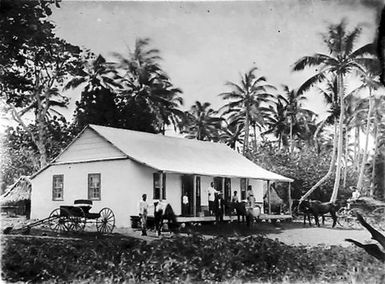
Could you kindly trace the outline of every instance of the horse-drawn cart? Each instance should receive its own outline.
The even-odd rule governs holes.
[[[22,230],[21,231],[29,230],[30,228],[42,225],[48,225],[50,229],[56,232],[83,232],[87,224],[96,224],[96,228],[99,233],[111,233],[115,226],[115,217],[113,211],[109,208],[106,207],[102,209],[97,213],[93,213],[89,212],[92,207],[92,200],[75,200],[73,206],[64,205],[52,211],[48,217],[27,225],[21,228],[12,231]]]
[[[360,213],[362,215],[366,217],[367,222],[377,229],[385,230],[385,202],[368,197],[362,197],[355,200],[350,200],[347,207],[342,207],[337,213],[338,219],[340,224],[345,227],[356,227],[360,228],[362,227],[356,218],[356,213]]]

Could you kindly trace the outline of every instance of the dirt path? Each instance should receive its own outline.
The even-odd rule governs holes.
[[[230,237],[235,235],[242,236],[261,234],[269,238],[278,240],[289,245],[296,245],[315,246],[322,245],[326,246],[339,245],[346,247],[351,245],[344,240],[347,238],[351,238],[364,243],[371,242],[371,236],[368,231],[361,229],[344,229],[339,226],[333,228],[328,224],[322,227],[309,227],[308,225],[304,227],[301,222],[294,222],[292,223],[284,223],[277,226],[270,224],[254,224],[253,228],[249,230],[243,225],[225,224],[215,225],[202,229],[196,230],[204,235],[211,237],[217,235],[225,235]],[[128,228],[117,228],[116,232],[133,237],[142,239],[148,241],[158,239],[154,231],[148,231],[148,236],[142,237],[139,231]],[[163,233],[162,237],[169,237],[170,233]]]
[[[300,221],[296,221],[289,223],[281,223],[276,225],[265,223],[259,223],[253,224],[252,228],[248,228],[243,224],[232,223],[230,224],[206,225],[199,227],[192,228],[192,231],[196,231],[206,236],[211,237],[220,235],[229,237],[234,236],[264,235],[269,238],[278,240],[289,245],[297,245],[316,246],[321,245],[330,246],[335,245],[348,246],[351,244],[345,241],[346,238],[351,238],[363,243],[368,242],[372,242],[369,232],[363,229],[349,229],[343,228],[339,225],[335,228],[331,228],[331,224],[328,223],[321,227],[310,227],[306,224],[305,228]],[[142,237],[140,231],[125,227],[123,228],[116,228],[113,232],[128,236],[138,238],[149,242],[158,239],[154,231],[149,231],[147,236]],[[2,228],[11,225],[18,227],[24,225],[28,221],[16,218],[6,219],[2,218]],[[171,233],[162,233],[162,237],[170,237]],[[54,239],[59,236],[53,236]],[[183,235],[187,235],[186,231]]]

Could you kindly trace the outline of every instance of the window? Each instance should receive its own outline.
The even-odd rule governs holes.
[[[245,178],[241,178],[240,183],[241,196],[241,200],[245,200],[246,198],[247,183],[247,179]]]
[[[88,199],[93,200],[101,200],[101,175],[99,174],[89,174],[88,177]]]
[[[56,201],[57,200],[63,200],[63,187],[64,175],[54,175],[53,178],[53,187],[52,196],[52,200]]]
[[[156,200],[166,199],[166,175],[163,173],[154,173],[153,176],[154,185],[153,194],[153,199]],[[160,192],[161,185],[160,181],[161,177],[162,174],[162,181],[163,179],[162,186],[162,192]]]

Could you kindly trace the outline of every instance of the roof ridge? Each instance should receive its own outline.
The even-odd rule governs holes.
[[[191,141],[191,143],[202,143],[214,145],[220,145],[228,147],[226,144],[219,142],[210,141],[194,139],[191,139],[183,137],[173,136],[163,135],[160,133],[153,133],[142,131],[134,130],[123,128],[107,126],[92,124],[87,125],[96,131],[98,130],[93,127],[99,128],[98,127],[111,129],[116,130],[131,132],[143,135],[152,136],[163,137],[165,139],[177,139],[187,141]]]

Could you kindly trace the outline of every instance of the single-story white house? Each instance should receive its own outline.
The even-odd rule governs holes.
[[[138,204],[143,193],[147,194],[149,204],[160,199],[168,201],[177,215],[182,216],[182,197],[187,194],[189,203],[185,216],[203,217],[208,207],[208,188],[214,180],[216,189],[222,192],[226,200],[237,190],[241,198],[245,199],[247,186],[251,184],[257,203],[261,204],[269,182],[291,182],[291,179],[266,170],[260,167],[224,144],[187,139],[94,125],[88,125],[54,161],[31,177],[32,184],[31,201],[31,218],[40,219],[48,217],[51,211],[62,205],[72,205],[75,199],[89,199],[93,201],[93,207],[89,212],[98,212],[104,207],[109,207],[114,212],[117,226],[130,226],[130,216],[138,215]]]

